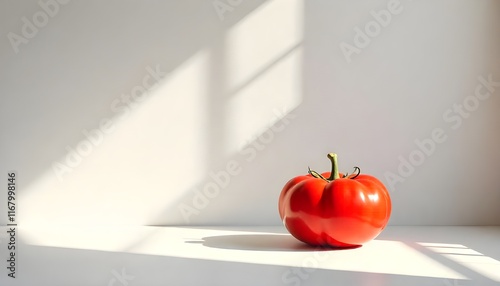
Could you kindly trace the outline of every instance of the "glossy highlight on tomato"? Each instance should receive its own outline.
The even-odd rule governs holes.
[[[388,223],[391,212],[391,201],[389,193],[381,181],[372,176],[360,173],[360,169],[355,166],[356,174],[346,175],[338,172],[337,155],[331,152],[328,157],[332,163],[332,171],[319,174],[309,169],[309,174],[296,177],[287,182],[283,188],[279,198],[279,214],[287,230],[297,239],[311,245],[318,246],[345,248],[359,246],[373,239],[379,235]]]

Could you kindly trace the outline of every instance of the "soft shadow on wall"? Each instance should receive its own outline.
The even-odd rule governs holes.
[[[25,191],[18,197],[25,210],[18,215],[25,225],[49,223],[75,224],[100,223],[114,224],[185,223],[178,210],[176,201],[214,170],[268,128],[284,118],[301,101],[300,76],[301,16],[298,0],[285,6],[283,1],[242,3],[224,12],[222,20],[211,2],[190,2],[143,5],[128,3],[75,2],[60,7],[59,13],[15,55],[8,56],[11,84],[4,86],[11,108],[1,115],[17,119],[14,126],[3,125],[2,129],[16,135],[1,150],[14,150],[7,157],[4,168],[17,170]],[[19,30],[19,20],[11,15],[5,33]],[[41,8],[34,6],[21,8],[19,14],[33,15]],[[155,84],[146,94],[131,99],[127,95]],[[164,208],[175,210],[175,217],[161,215]],[[33,85],[20,85],[21,80],[34,81]],[[24,133],[12,133],[15,129],[28,131]],[[273,29],[269,28],[271,20],[276,21]],[[40,57],[39,50],[49,51]],[[106,129],[103,119],[109,119]],[[60,171],[54,171],[54,162]]]

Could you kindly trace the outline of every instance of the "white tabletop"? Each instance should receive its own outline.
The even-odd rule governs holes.
[[[119,286],[148,285],[339,285],[395,285],[400,286],[445,285],[500,285],[500,227],[389,227],[375,240],[359,248],[346,250],[326,250],[309,247],[291,237],[283,227],[145,227],[94,227],[56,226],[32,227],[25,226],[16,228],[16,279],[7,277],[9,270],[2,266],[0,285],[115,285]],[[7,228],[2,226],[0,248],[2,265],[6,265],[9,258]]]

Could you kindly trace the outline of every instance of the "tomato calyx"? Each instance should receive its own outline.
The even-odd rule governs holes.
[[[315,178],[317,178],[325,180],[326,182],[330,182],[337,179],[342,178],[354,179],[360,175],[360,168],[356,166],[354,167],[354,171],[355,175],[354,176],[350,175],[347,173],[344,175],[339,174],[338,169],[337,154],[333,153],[329,153],[327,156],[330,160],[332,164],[332,167],[331,172],[329,178],[325,178],[324,176],[308,167],[308,173]]]
[[[310,169],[310,167],[308,167],[308,173],[315,178],[319,178],[324,180],[328,182],[330,182],[330,180],[329,180],[317,172],[313,170]]]
[[[360,174],[360,168],[356,166],[354,167],[354,171],[356,174],[352,177],[349,178],[352,179],[353,179],[359,176]],[[348,177],[349,175],[350,174],[346,173],[345,177]]]

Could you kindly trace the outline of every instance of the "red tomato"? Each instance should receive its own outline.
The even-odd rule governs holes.
[[[308,175],[299,176],[292,179],[284,186],[279,199],[279,210],[280,216],[285,226],[294,237],[308,244],[317,246],[348,247],[358,246],[373,239],[379,235],[389,221],[391,210],[391,202],[389,194],[384,185],[375,177],[359,173],[359,168],[356,167],[358,174],[346,176],[337,172],[337,155],[330,152],[328,156],[332,162],[332,171],[320,174],[310,170]]]

